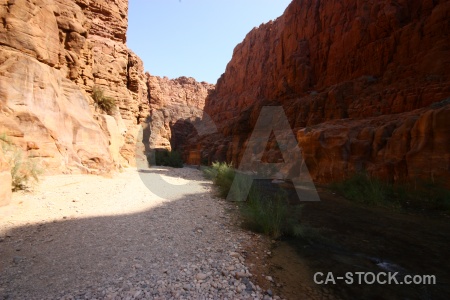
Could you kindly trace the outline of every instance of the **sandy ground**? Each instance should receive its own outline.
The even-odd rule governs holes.
[[[48,176],[30,193],[23,192],[14,194],[13,204],[0,208],[0,299],[267,299],[278,298],[255,284],[246,263],[244,245],[256,237],[232,224],[232,217],[226,212],[232,204],[220,200],[214,196],[212,184],[203,178],[200,171],[190,168],[176,169],[168,168],[134,169],[130,168],[110,178],[86,175],[66,175]]]

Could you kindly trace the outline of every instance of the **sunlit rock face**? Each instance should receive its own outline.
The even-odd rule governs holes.
[[[262,105],[282,105],[302,149],[304,158],[314,180],[324,182],[341,179],[355,171],[364,171],[392,181],[412,178],[439,179],[444,182],[450,182],[450,111],[448,99],[450,95],[450,50],[449,45],[450,1],[377,1],[371,4],[359,1],[342,1],[294,0],[282,16],[249,32],[243,42],[236,46],[231,60],[205,104],[205,111],[217,124],[219,133],[198,139],[185,148],[200,149],[204,160],[228,160],[238,166]],[[264,159],[277,160],[276,150],[268,148]]]
[[[1,1],[0,12],[3,26],[0,26],[0,133],[5,133],[33,159],[37,160],[47,172],[87,172],[92,173],[107,172],[122,164],[133,163],[138,125],[144,121],[148,114],[147,90],[142,61],[126,47],[127,13],[128,1],[51,0],[17,1]],[[94,85],[102,90],[106,96],[114,99],[118,107],[112,116],[105,116],[95,105],[91,95]]]

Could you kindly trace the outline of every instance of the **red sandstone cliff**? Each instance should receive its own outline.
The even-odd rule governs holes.
[[[203,137],[199,142],[203,148],[203,155],[210,160],[223,159],[238,164],[262,105],[282,105],[303,151],[303,155],[314,180],[324,182],[342,178],[352,172],[364,170],[391,180],[410,178],[438,178],[450,183],[450,106],[447,99],[450,95],[450,1],[377,1],[370,3],[363,1],[344,1],[294,0],[280,18],[252,30],[236,48],[225,72],[218,81],[215,90],[206,101],[205,110],[216,122],[222,137]]]

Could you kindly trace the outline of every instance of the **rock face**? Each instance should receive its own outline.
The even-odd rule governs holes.
[[[147,74],[147,80],[149,93],[151,117],[150,121],[149,136],[149,147],[152,149],[169,149],[180,150],[187,142],[186,138],[195,130],[195,120],[203,118],[203,110],[205,103],[205,99],[214,88],[214,85],[204,82],[198,82],[193,78],[182,77],[174,79],[163,78]]]
[[[390,180],[410,179],[414,178],[439,179],[450,183],[450,159],[449,104],[445,99],[450,96],[450,50],[449,45],[450,1],[381,1],[371,4],[359,1],[342,1],[294,0],[280,18],[252,30],[236,48],[225,72],[218,81],[215,90],[206,100],[205,111],[216,123],[221,134],[202,138],[188,146],[193,149],[201,146],[203,156],[209,160],[226,160],[238,165],[247,141],[258,117],[261,107],[265,105],[282,105],[302,149],[305,160],[314,180],[324,182],[341,179],[352,172],[364,170]]]
[[[0,16],[4,22],[0,29],[0,133],[5,133],[27,152],[28,156],[39,161],[47,171],[61,172],[81,170],[87,172],[106,172],[120,164],[133,162],[138,126],[148,115],[147,89],[141,60],[126,47],[127,13],[128,2],[124,0],[113,1],[107,0],[94,1],[84,0],[15,0],[0,3]],[[113,116],[105,116],[96,106],[90,95],[95,85],[103,91],[105,95],[114,99],[119,109]]]

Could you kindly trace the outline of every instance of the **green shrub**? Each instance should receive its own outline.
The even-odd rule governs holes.
[[[401,204],[405,208],[424,208],[450,211],[450,192],[448,189],[444,188],[442,184],[428,180],[418,180],[414,183],[408,183],[398,184],[393,186],[393,195]]]
[[[92,93],[92,97],[94,101],[95,106],[99,108],[106,113],[110,115],[113,113],[117,106],[115,100],[109,97],[105,96],[103,90],[102,90],[98,87],[94,87]]]
[[[331,187],[337,191],[346,198],[353,201],[370,205],[381,206],[398,206],[398,202],[394,201],[390,197],[392,190],[389,185],[378,179],[370,177],[367,173],[358,173],[353,176],[343,181],[332,184]]]
[[[30,181],[39,182],[39,177],[42,173],[42,171],[35,162],[27,158],[25,158],[21,149],[12,143],[12,141],[3,133],[0,137],[0,142],[2,150],[11,168],[12,183],[12,187],[11,187],[13,191],[24,190],[28,189],[30,186]]]
[[[251,187],[248,196],[246,196],[246,201],[240,202],[240,213],[243,220],[243,226],[251,230],[265,234],[277,239],[282,235],[295,235],[299,227],[300,206],[289,205],[286,192],[280,188],[270,191],[257,185]],[[225,162],[215,162],[209,167],[201,167],[205,178],[212,180],[214,184],[218,187],[219,195],[224,198],[227,197],[234,180],[239,180],[236,184],[240,187],[244,187],[251,184],[251,177],[245,175],[237,172],[232,165]],[[237,188],[238,192],[246,190],[245,188]],[[241,198],[239,194],[236,198]]]
[[[177,168],[182,168],[183,166],[183,161],[181,153],[177,151],[169,151],[165,150],[161,151],[159,150],[155,152],[155,161],[156,165],[161,166],[167,166]]]
[[[381,206],[395,208],[424,208],[431,209],[450,210],[450,191],[444,188],[440,184],[433,182],[420,180],[414,183],[403,183],[391,184],[372,177],[365,173],[358,173],[343,181],[332,184],[331,188],[337,191],[346,198],[353,201],[376,206]]]
[[[278,190],[276,193],[264,191],[264,189],[252,187],[248,196],[247,201],[241,204],[241,209],[240,209],[243,219],[243,225],[251,230],[271,236],[273,238],[277,238],[283,235],[294,235],[298,233],[300,226],[298,221],[300,213],[300,206],[290,206],[287,199],[287,194],[282,190]]]
[[[203,173],[204,178],[205,178],[209,180],[213,181],[217,173],[211,166],[201,166],[200,169]]]
[[[204,176],[208,179],[212,180],[214,184],[218,186],[219,194],[221,198],[226,198],[233,182],[235,175],[235,171],[231,164],[224,162],[214,162],[211,167],[206,167],[202,168]]]
[[[371,205],[377,205],[384,206],[388,204],[389,196],[391,192],[389,185],[376,178],[371,178],[368,174],[364,173],[358,173],[353,176],[343,181],[335,183],[331,186],[335,189],[347,199]]]

